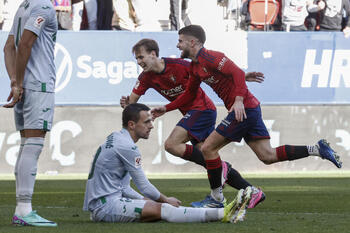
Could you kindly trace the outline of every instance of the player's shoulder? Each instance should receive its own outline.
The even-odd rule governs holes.
[[[225,56],[224,53],[217,51],[213,50],[209,50],[203,47],[198,53],[197,59],[198,57],[199,62],[202,62],[215,63],[215,62],[219,57],[219,59]]]
[[[188,67],[190,66],[190,62],[180,58],[163,58],[165,57],[162,58],[167,66],[169,65],[170,66],[181,66]]]
[[[34,13],[38,14],[38,13],[42,15],[51,15],[56,12],[54,7],[50,0],[37,0],[32,2],[33,3],[31,12]]]
[[[145,81],[149,75],[149,72],[145,72],[143,70],[139,76],[138,75],[138,80],[141,81]]]
[[[125,129],[124,128],[111,134],[115,136],[113,139],[113,140],[117,142],[119,148],[125,150],[136,151],[136,153],[138,149],[135,143],[132,139],[129,132]]]

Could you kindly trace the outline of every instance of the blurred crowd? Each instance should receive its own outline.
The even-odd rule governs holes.
[[[139,31],[160,31],[177,30],[183,26],[191,24],[200,24],[205,27],[220,28],[224,31],[241,30],[263,30],[286,31],[343,31],[346,36],[350,36],[350,0],[52,0],[57,12],[60,30],[116,30]],[[0,29],[8,31],[10,29],[15,12],[22,0],[0,0]]]

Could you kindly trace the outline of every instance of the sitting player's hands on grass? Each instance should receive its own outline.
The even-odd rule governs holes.
[[[168,197],[167,199],[167,203],[173,206],[178,207],[181,205],[181,201],[174,197]]]

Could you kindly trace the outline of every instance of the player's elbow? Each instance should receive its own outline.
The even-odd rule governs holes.
[[[171,139],[168,138],[165,142],[164,145],[165,150],[170,153],[173,153],[173,149],[175,145],[174,144],[171,140]]]

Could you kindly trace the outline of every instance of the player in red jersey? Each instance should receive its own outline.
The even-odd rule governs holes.
[[[232,141],[240,142],[243,137],[250,148],[254,151],[258,158],[266,164],[270,164],[281,161],[300,159],[312,155],[319,156],[332,162],[339,168],[341,167],[341,162],[336,154],[325,140],[320,140],[316,145],[306,146],[298,146],[284,145],[273,149],[270,144],[270,137],[262,119],[260,105],[259,101],[249,92],[245,82],[245,73],[228,58],[223,53],[209,50],[203,47],[205,40],[205,33],[201,26],[195,25],[191,25],[183,28],[178,32],[179,38],[177,46],[182,52],[180,57],[191,59],[190,76],[186,91],[174,101],[164,106],[152,109],[153,117],[158,117],[165,113],[178,108],[193,101],[197,89],[199,88],[202,81],[210,86],[224,102],[225,106],[229,112],[225,119],[217,126],[216,130],[211,133],[202,146],[202,152],[206,161],[208,176],[211,188],[211,199],[218,201],[224,200],[222,189],[222,185],[225,181],[225,169],[221,164],[221,160],[218,151]]]
[[[127,105],[132,103],[136,103],[143,94],[150,88],[154,89],[169,101],[174,101],[177,97],[183,93],[187,86],[187,82],[189,77],[189,70],[190,62],[176,58],[159,58],[159,48],[157,42],[151,39],[143,39],[134,45],[132,51],[138,63],[143,69],[134,88],[129,96],[123,96],[119,102],[123,108]],[[165,142],[165,150],[172,154],[200,165],[206,168],[206,164],[200,148],[204,141],[214,129],[216,120],[216,109],[213,103],[201,88],[197,88],[194,100],[187,105],[178,108],[184,116],[178,123]],[[227,176],[227,184],[237,189],[243,189],[251,185],[245,180],[241,176],[229,163],[223,161],[223,166],[228,167]],[[251,81],[262,82],[263,78],[261,73],[256,73],[252,72],[247,74],[247,80]],[[212,203],[204,207],[224,207],[221,201],[216,203]],[[185,144],[190,140],[192,145]],[[257,189],[261,194],[263,192]]]

